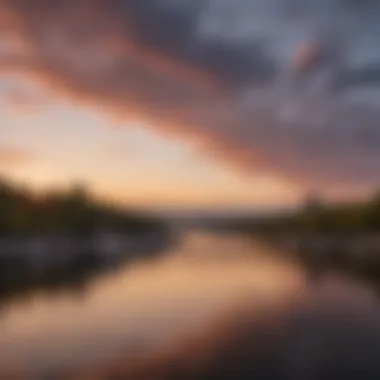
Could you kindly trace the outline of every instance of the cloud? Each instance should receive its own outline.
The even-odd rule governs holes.
[[[30,92],[23,88],[17,86],[7,90],[5,95],[7,104],[11,110],[17,113],[21,113],[30,114],[41,111],[43,106],[47,105],[49,103],[48,99],[37,93]]]
[[[380,114],[380,52],[378,48],[380,3],[373,0],[358,1],[352,0],[180,0],[58,0],[51,2],[40,0],[4,0],[0,8],[0,18],[3,22],[0,46],[0,69],[5,70],[22,70],[36,76],[48,86],[79,101],[87,102],[125,117],[138,115],[149,120],[161,130],[201,142],[200,148],[253,172],[262,171],[279,175],[305,186],[324,190],[350,186],[361,188],[376,186],[380,181],[380,131],[377,125]]]

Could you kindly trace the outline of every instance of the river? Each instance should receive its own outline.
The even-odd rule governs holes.
[[[65,291],[51,293],[42,291],[30,292],[25,297],[12,297],[3,302],[0,318],[0,355],[2,368],[20,368],[28,373],[39,373],[62,370],[69,368],[88,366],[95,362],[104,361],[123,352],[150,350],[174,338],[187,334],[234,305],[249,297],[256,302],[274,302],[308,286],[307,274],[296,265],[273,254],[268,249],[241,236],[195,233],[188,233],[180,244],[155,258],[143,261],[136,261],[97,277],[83,286],[70,288]]]

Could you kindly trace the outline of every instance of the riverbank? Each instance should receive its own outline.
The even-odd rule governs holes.
[[[169,226],[162,220],[144,212],[130,209],[95,198],[87,188],[81,185],[74,185],[68,189],[54,192],[36,193],[32,190],[0,178],[0,264],[9,266],[27,266],[33,270],[44,270],[50,267],[61,266],[85,257],[92,256],[97,260],[106,262],[114,260],[121,256],[138,254],[165,243],[170,235]]]
[[[312,270],[340,270],[373,280],[380,281],[380,233],[373,232],[369,233],[360,232],[362,233],[341,234],[333,233],[305,234],[284,234],[262,235],[254,235],[254,238],[262,241],[266,244],[276,248],[305,265]]]
[[[65,234],[43,235],[28,237],[10,237],[0,239],[0,300],[5,300],[11,297],[24,294],[37,289],[44,289],[57,290],[88,283],[101,274],[130,260],[157,257],[166,249],[175,243],[175,236],[168,230],[164,231],[151,231],[136,233],[123,233],[101,232],[85,237],[76,237]]]
[[[0,260],[13,259],[15,261],[21,260],[37,266],[41,265],[58,264],[63,263],[83,254],[84,253],[91,253],[106,261],[118,256],[138,253],[163,244],[169,240],[170,232],[166,232],[146,231],[148,232],[130,233],[102,232],[95,233],[88,236],[78,236],[67,234],[41,234],[32,236],[6,237],[0,238]]]

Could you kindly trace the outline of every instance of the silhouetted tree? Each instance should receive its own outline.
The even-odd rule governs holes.
[[[42,195],[36,196],[26,189],[15,186],[3,180],[0,183],[0,235],[20,235],[61,232],[73,234],[86,235],[93,233],[100,229],[121,231],[141,231],[149,229],[157,229],[162,226],[157,220],[124,210],[116,206],[111,206],[92,199],[87,189],[83,184],[75,185],[65,192],[48,192]]]

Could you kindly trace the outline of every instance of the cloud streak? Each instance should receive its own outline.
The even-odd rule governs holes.
[[[0,17],[3,25],[0,42],[0,69],[5,70],[23,70],[35,75],[49,86],[68,96],[100,106],[126,118],[136,114],[149,120],[164,131],[201,141],[201,148],[254,172],[262,171],[285,177],[307,187],[329,189],[351,186],[356,188],[376,186],[380,181],[380,131],[378,127],[380,98],[380,52],[377,47],[380,39],[380,3],[373,0],[265,0],[180,0],[59,0],[52,2],[41,0],[4,0],[0,6]]]

